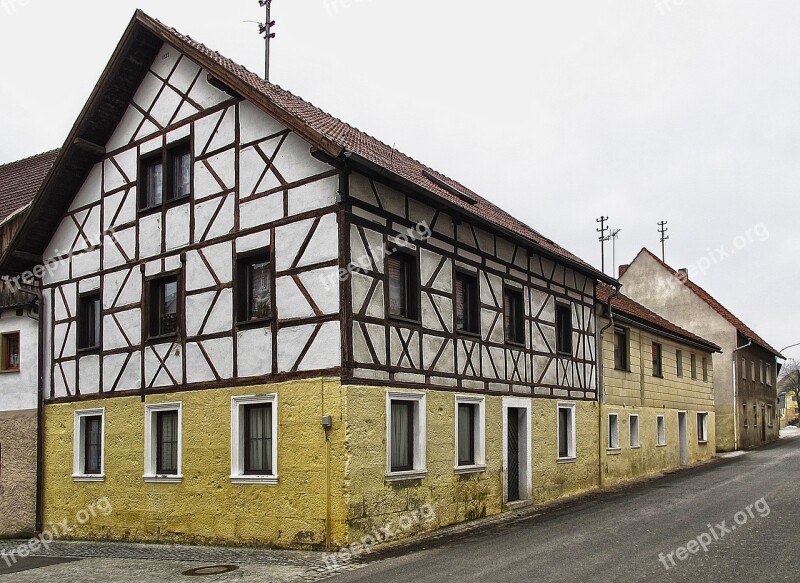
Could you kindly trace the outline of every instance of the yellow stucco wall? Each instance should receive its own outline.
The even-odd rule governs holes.
[[[47,405],[45,416],[45,472],[44,515],[46,523],[69,519],[96,500],[106,496],[114,511],[107,516],[98,515],[84,525],[76,524],[70,538],[148,541],[267,545],[294,547],[319,547],[325,544],[326,520],[326,445],[321,415],[332,415],[331,444],[331,539],[334,545],[345,543],[343,492],[343,392],[338,381],[317,379],[230,390],[219,389],[148,396],[145,403],[138,397],[119,397],[69,404]],[[247,485],[230,483],[231,396],[278,394],[278,463],[279,483],[275,485]],[[181,402],[183,407],[183,480],[180,484],[144,483],[144,404]],[[105,407],[105,482],[73,482],[73,411]]]

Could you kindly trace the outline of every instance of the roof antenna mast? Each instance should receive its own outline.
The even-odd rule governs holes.
[[[602,216],[595,221],[600,224],[600,228],[596,229],[597,232],[600,233],[599,240],[601,247],[601,270],[605,275],[605,243],[610,240],[610,236],[605,235],[610,228],[605,224],[610,218],[606,216]]]
[[[269,82],[270,72],[270,41],[277,35],[272,30],[276,23],[271,18],[271,4],[272,0],[259,0],[259,5],[266,10],[266,15],[264,23],[259,23],[259,33],[265,36],[265,81]]]
[[[667,226],[669,221],[662,221],[658,223],[660,236],[661,237],[660,241],[662,249],[662,261],[666,263],[665,254],[665,242],[671,238],[666,234],[669,230]]]

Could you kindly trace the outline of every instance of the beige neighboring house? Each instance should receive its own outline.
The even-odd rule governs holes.
[[[724,352],[713,355],[717,450],[724,452],[754,447],[779,439],[779,428],[777,387],[778,359],[783,359],[782,355],[700,286],[690,280],[686,270],[675,270],[646,249],[642,250],[631,264],[620,268],[620,280],[628,296],[676,324],[720,346]]]
[[[28,536],[34,532],[36,525],[38,383],[38,307],[36,293],[20,290],[2,281],[0,285],[0,465],[0,538]],[[57,153],[53,151],[0,166],[0,251],[4,251],[9,241],[24,218],[30,202],[38,190]]]

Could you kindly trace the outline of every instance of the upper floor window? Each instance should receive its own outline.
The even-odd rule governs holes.
[[[696,354],[691,354],[691,375],[692,379],[697,379],[697,359]]]
[[[151,209],[166,203],[186,197],[191,194],[191,175],[192,163],[190,146],[188,140],[168,147],[142,158],[140,166],[140,196],[139,205],[141,210]]]
[[[751,372],[750,379],[753,383],[757,381],[756,374],[756,365],[755,361],[751,361]]]
[[[676,350],[676,373],[679,378],[683,376],[683,354],[681,350]]]
[[[556,333],[557,353],[572,355],[572,332],[573,334],[571,306],[563,304],[556,304]]]
[[[627,371],[629,364],[629,337],[627,328],[616,327],[614,334],[614,359],[615,369],[620,370]]]
[[[504,291],[504,318],[507,343],[525,344],[525,325],[524,302],[522,290],[507,288]]]
[[[654,377],[663,377],[663,349],[661,344],[653,342],[652,347],[652,373]]]
[[[387,264],[389,291],[389,312],[391,316],[417,320],[419,313],[419,302],[417,266],[416,256],[408,253],[397,253],[388,259]]]
[[[741,364],[740,368],[741,372],[741,376],[742,380],[746,380],[747,378],[747,373],[746,360],[745,358],[741,358]]]
[[[238,280],[237,290],[238,322],[243,323],[269,319],[272,315],[272,293],[271,270],[269,256],[265,250],[239,259],[237,276]]]
[[[179,330],[179,316],[178,312],[179,302],[179,285],[177,276],[172,276],[152,280],[149,285],[149,338],[156,338],[177,335]]]
[[[709,380],[708,367],[708,361],[707,357],[703,357],[702,362],[702,371],[703,381],[706,382]]]
[[[101,338],[101,297],[99,291],[84,295],[80,299],[78,314],[78,349],[92,349],[100,346]]]
[[[457,330],[461,332],[476,333],[480,333],[480,300],[479,295],[478,280],[476,276],[461,272],[456,273],[455,292],[455,297],[456,319]]]
[[[2,358],[0,365],[2,372],[18,372],[20,369],[20,332],[2,333],[2,345],[0,349],[2,350]]]

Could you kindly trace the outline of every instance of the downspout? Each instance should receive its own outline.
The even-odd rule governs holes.
[[[603,423],[603,414],[604,392],[605,387],[604,378],[604,363],[602,355],[603,339],[603,334],[610,328],[615,326],[612,302],[620,293],[619,287],[615,287],[614,292],[608,299],[606,314],[609,319],[609,323],[598,332],[596,356],[598,363],[598,416],[599,420],[598,427],[599,434],[598,445],[598,463],[599,487],[603,488],[605,483],[604,476],[605,454],[604,456],[603,438],[604,432],[602,431]]]
[[[752,344],[752,340],[749,340],[748,343],[733,350],[732,357],[732,368],[734,392],[733,399],[733,414],[734,436],[734,451],[739,451],[739,422],[737,421],[738,411],[738,392],[739,376],[736,371],[737,353],[738,351],[748,347]]]

